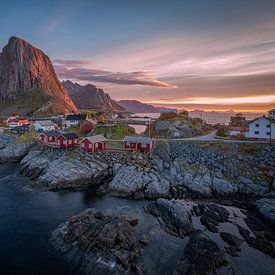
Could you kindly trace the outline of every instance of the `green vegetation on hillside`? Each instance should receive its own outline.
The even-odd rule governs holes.
[[[100,134],[109,137],[113,139],[123,139],[125,135],[131,135],[135,134],[135,129],[125,124],[118,124],[113,126],[105,125],[101,125],[95,128],[93,134]]]
[[[27,115],[31,115],[36,112],[39,108],[43,107],[49,100],[50,99],[43,91],[39,90],[34,90],[36,91],[32,91],[26,92],[21,96],[17,99],[13,101],[4,101],[6,102],[1,101],[0,103],[0,107],[1,113],[3,112],[4,114],[5,110],[9,110],[9,113],[15,113]]]

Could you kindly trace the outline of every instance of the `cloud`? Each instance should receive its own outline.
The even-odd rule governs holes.
[[[79,60],[75,59],[71,60],[58,59],[54,59],[56,60],[53,60],[54,64],[58,65],[59,66],[76,67],[83,65],[87,65],[92,63],[91,62],[86,60]]]
[[[91,69],[85,68],[68,68],[64,66],[60,65],[56,65],[55,68],[57,73],[60,78],[67,79],[73,79],[79,81],[83,81],[100,82],[117,84],[124,85],[142,85],[158,87],[163,88],[177,88],[176,86],[162,81],[158,80],[144,71],[126,72],[116,72],[101,70]],[[66,64],[72,63],[71,67],[72,67],[78,62],[72,62],[72,60],[68,62],[67,61],[57,62],[56,63],[62,64]]]

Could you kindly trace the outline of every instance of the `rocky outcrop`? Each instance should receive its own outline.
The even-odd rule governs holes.
[[[115,164],[114,169],[114,176],[110,183],[108,184],[107,191],[112,194],[116,196],[128,197],[132,197],[136,199],[148,198],[153,199],[151,198],[168,197],[169,195],[170,184],[166,179],[159,177],[161,176],[148,168],[143,168],[140,166]]]
[[[16,111],[22,114],[45,113],[64,113],[77,112],[77,108],[71,100],[66,90],[60,81],[58,80],[52,64],[48,56],[45,55],[41,50],[34,47],[22,39],[15,37],[11,37],[7,45],[4,47],[0,56],[0,102],[1,106],[0,113],[3,113],[11,111]]]
[[[191,275],[213,274],[221,267],[226,264],[225,256],[223,252],[214,241],[209,238],[206,234],[199,230],[192,234],[187,244],[184,249],[183,253],[179,260],[177,264],[176,271],[177,274],[193,274]]]
[[[196,119],[188,117],[188,116],[172,114],[167,114],[168,117],[166,118],[164,113],[154,122],[152,124],[153,129],[157,136],[168,138],[185,138],[202,135],[208,133],[211,128],[203,124],[201,120]],[[169,115],[172,116],[170,119]]]
[[[107,164],[98,161],[93,159],[83,159],[64,154],[63,152],[54,153],[46,151],[30,151],[29,154],[24,157],[20,163],[21,171],[22,174],[28,176],[35,181],[36,185],[48,190],[52,190],[74,188],[79,188],[89,186],[94,186],[102,183],[110,176],[111,172]]]
[[[260,214],[264,216],[263,217],[270,220],[275,223],[275,198],[263,198],[255,202],[256,207]]]
[[[208,230],[214,233],[218,233],[218,226],[220,223],[224,223],[228,221],[230,212],[224,208],[215,204],[198,204],[193,207],[193,213],[197,216],[201,216],[200,219],[201,224],[205,226]]]
[[[28,152],[32,146],[32,142],[23,142],[19,143],[15,142],[12,142],[0,149],[0,163],[15,162],[20,161]]]
[[[146,207],[148,212],[157,217],[161,225],[167,232],[175,235],[180,237],[184,237],[192,233],[194,229],[192,222],[190,213],[180,201],[172,200],[161,199],[157,199],[157,200]]]
[[[169,178],[172,183],[171,188],[172,196],[176,198],[181,198],[185,196],[188,190],[192,196],[203,197],[226,197],[238,194],[249,196],[258,195],[263,195],[270,192],[270,187],[274,173],[273,168],[275,164],[272,155],[275,151],[273,146],[271,154],[266,146],[255,146],[251,149],[249,144],[223,144],[215,143],[215,144],[184,142],[161,142],[156,144],[155,155],[157,156],[153,161],[153,167],[161,174],[163,178]]]
[[[90,109],[109,110],[113,110],[122,111],[125,109],[121,106],[108,95],[110,94],[105,93],[103,89],[98,88],[95,86],[91,84],[86,84],[88,85],[83,86],[77,83],[74,83],[68,80],[64,81],[63,80],[63,84],[67,90],[69,94],[69,95],[75,104],[79,109]]]
[[[58,227],[52,234],[52,240],[55,247],[60,250],[64,250],[68,251],[73,248],[83,252],[90,257],[95,257],[98,259],[97,264],[100,265],[100,260],[104,259],[105,262],[116,262],[115,267],[117,270],[122,269],[122,270],[141,274],[143,273],[141,259],[140,260],[142,252],[148,241],[145,237],[138,239],[136,237],[135,228],[138,223],[138,220],[128,220],[126,217],[105,215],[101,212],[90,208],[85,210],[78,215],[72,217],[66,222]]]

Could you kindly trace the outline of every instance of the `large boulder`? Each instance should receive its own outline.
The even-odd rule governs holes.
[[[120,216],[105,215],[101,212],[94,209],[88,208],[79,214],[70,218],[68,221],[60,225],[52,234],[52,240],[54,245],[58,250],[67,251],[71,248],[83,253],[87,256],[88,262],[92,262],[91,257],[97,257],[96,265],[100,265],[100,260],[104,258],[105,262],[115,262],[118,268],[122,268],[122,270],[126,271],[128,270],[137,273],[142,273],[142,267],[140,258],[143,248],[148,242],[147,238],[143,237],[138,240],[136,237],[136,233],[135,229],[138,223],[138,220],[128,220],[127,218]]]
[[[186,208],[181,202],[176,200],[159,199],[154,202],[148,205],[146,208],[152,215],[157,216],[159,220],[162,227],[168,232],[177,236],[184,237],[190,234],[195,230],[193,226],[190,212]]]
[[[226,264],[225,256],[223,252],[214,241],[209,238],[206,234],[199,230],[192,234],[187,244],[184,249],[183,253],[179,260],[177,264],[176,271],[177,274],[196,275],[209,274],[213,274],[222,266]]]
[[[110,172],[108,168],[108,165],[97,160],[88,160],[90,161],[81,160],[76,157],[71,157],[66,155],[54,154],[55,153],[36,151],[31,151],[21,162],[21,171],[24,175],[29,176],[33,179],[36,179],[36,184],[41,187],[48,190],[75,188],[79,188],[88,186],[101,184],[110,176]]]
[[[116,165],[114,168],[114,177],[108,185],[107,189],[109,193],[116,196],[129,197],[133,197],[137,199],[144,198],[157,198],[164,197],[164,198],[169,196],[170,183],[165,179],[161,178],[159,174],[155,173],[151,170],[146,170],[141,167],[132,165]]]
[[[0,150],[0,163],[12,162],[16,162],[22,159],[28,152],[32,145],[32,142],[26,142],[18,143],[14,142],[9,144]]]

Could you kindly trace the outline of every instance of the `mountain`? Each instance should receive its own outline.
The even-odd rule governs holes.
[[[75,104],[79,109],[94,109],[120,111],[124,111],[124,108],[121,106],[106,93],[105,93],[103,89],[98,88],[95,86],[91,84],[86,84],[88,85],[83,86],[77,83],[74,83],[68,80],[64,81],[63,80],[63,84],[67,90],[69,94],[69,95]]]
[[[57,77],[52,64],[48,56],[44,54],[42,50],[36,48],[24,40],[17,37],[11,37],[0,55],[0,114],[8,114],[12,112],[17,112],[20,114],[28,115],[44,113],[45,114],[52,114],[77,112],[77,108],[70,98],[66,90]]]
[[[118,101],[118,104],[125,108],[126,111],[133,113],[159,113],[162,108],[159,108],[152,105],[146,104],[136,100],[122,100]]]

